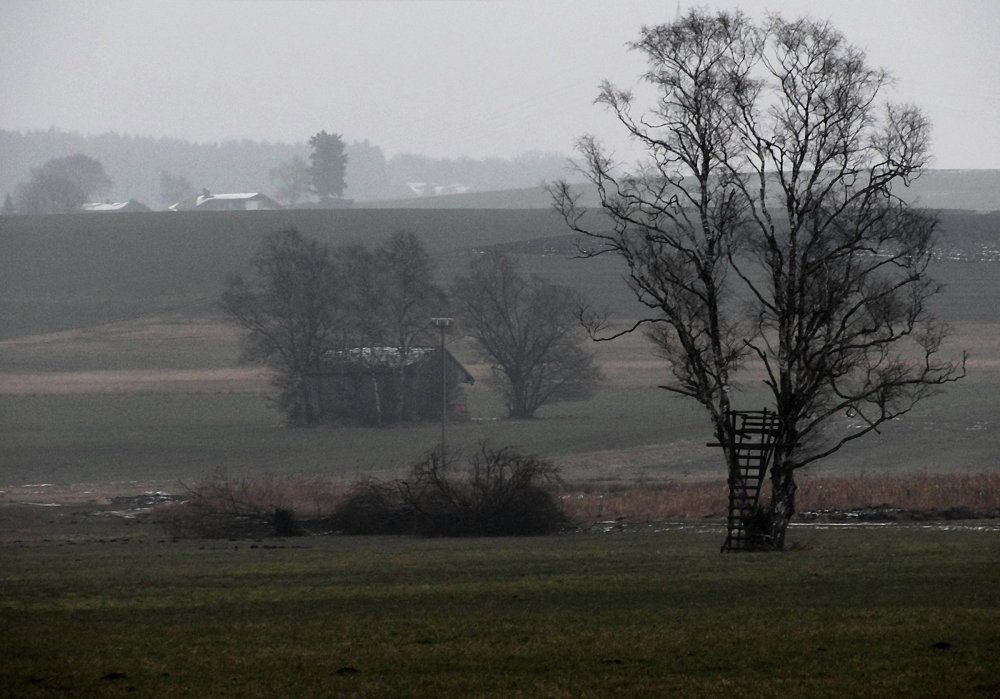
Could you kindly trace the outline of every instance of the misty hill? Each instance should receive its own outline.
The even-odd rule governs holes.
[[[374,243],[402,229],[419,234],[445,280],[467,263],[469,255],[490,246],[510,252],[568,257],[575,253],[575,240],[557,214],[548,209],[354,209],[334,210],[296,210],[249,212],[173,212],[0,217],[0,339],[49,332],[137,318],[146,314],[172,312],[195,316],[213,313],[227,275],[246,267],[262,235],[292,224],[304,234],[334,246],[352,242]],[[1000,212],[985,214],[943,211],[939,250],[941,258],[974,261],[1000,261]],[[588,287],[587,279],[574,279],[573,283]]]
[[[90,137],[51,129],[24,133],[0,130],[0,199],[30,177],[30,172],[52,158],[81,153],[101,162],[114,185],[106,198],[115,201],[135,199],[159,211],[174,202],[162,200],[160,172],[185,178],[198,190],[205,188],[215,192],[275,191],[269,175],[271,169],[296,157],[308,158],[307,133],[299,144],[267,143],[243,140],[204,144],[174,139],[124,135],[109,133]],[[415,200],[420,191],[457,184],[480,192],[525,187],[564,176],[567,160],[558,154],[529,153],[510,159],[437,159],[416,155],[398,155],[387,159],[380,148],[365,141],[347,143],[346,197],[361,202],[384,199]]]
[[[309,150],[304,138],[301,144],[266,143],[247,141],[202,144],[173,139],[110,134],[89,136],[53,130],[23,133],[0,130],[0,199],[30,177],[30,172],[51,158],[83,153],[100,161],[115,183],[107,198],[116,201],[135,199],[155,209],[166,208],[160,189],[160,171],[185,178],[197,189],[206,188],[214,192],[251,191],[274,192],[269,170],[297,156],[307,158]],[[347,189],[345,196],[367,207],[503,209],[549,208],[551,202],[540,183],[566,177],[573,179],[568,158],[558,154],[529,153],[510,159],[441,159],[404,154],[386,158],[379,146],[364,142],[348,143]],[[987,211],[1000,210],[1000,170],[929,170],[908,189],[910,201],[929,208]],[[467,193],[426,196],[452,186],[468,189]],[[585,193],[585,200],[594,205],[593,193]]]
[[[357,242],[373,244],[400,230],[416,232],[437,262],[450,255],[486,245],[509,243],[566,234],[565,223],[553,212],[541,210],[474,211],[367,210],[358,208],[334,210],[291,210],[248,212],[170,212],[0,217],[0,338],[55,331],[134,318],[149,313],[175,311],[197,316],[212,312],[227,275],[246,267],[262,235],[292,224],[305,234],[333,246]]]
[[[974,212],[1000,211],[1000,170],[929,170],[924,173],[907,188],[898,191],[908,201],[923,208],[958,210]],[[497,191],[475,192],[429,197],[370,202],[367,206],[393,208],[485,208],[504,209],[549,208],[552,204],[551,198],[542,186]],[[595,189],[579,184],[583,205],[594,207],[599,205]]]

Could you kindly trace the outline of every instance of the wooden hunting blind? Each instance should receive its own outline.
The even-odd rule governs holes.
[[[765,409],[758,411],[727,411],[725,418],[728,422],[726,433],[730,435],[731,443],[711,443],[707,446],[732,448],[735,464],[730,464],[728,482],[729,491],[727,525],[727,536],[721,551],[746,551],[756,549],[760,535],[755,524],[760,516],[759,500],[762,485],[779,439],[780,425],[777,414]]]

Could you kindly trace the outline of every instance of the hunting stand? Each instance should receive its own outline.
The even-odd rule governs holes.
[[[762,483],[777,444],[780,427],[777,414],[766,409],[759,411],[727,411],[726,418],[729,423],[727,433],[734,440],[731,444],[721,443],[712,443],[707,446],[732,447],[736,464],[730,466],[728,482],[729,492],[727,526],[727,536],[721,551],[742,551],[753,550],[761,536],[755,525],[759,520],[759,500]]]

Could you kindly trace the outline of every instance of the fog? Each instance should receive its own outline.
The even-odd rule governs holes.
[[[25,131],[52,127],[89,134],[112,132],[209,142],[238,139],[299,143],[321,129],[342,134],[347,141],[368,140],[389,155],[415,153],[437,157],[510,157],[529,151],[570,153],[578,136],[592,132],[627,158],[633,154],[612,119],[593,102],[600,80],[607,78],[626,88],[635,85],[643,67],[638,56],[625,50],[642,25],[668,21],[692,3],[648,0],[570,0],[486,2],[338,2],[183,0],[6,0],[0,23],[0,129]],[[867,49],[871,63],[889,68],[899,80],[892,97],[920,105],[933,121],[936,168],[1000,168],[1000,81],[999,4],[994,1],[842,0],[747,1],[710,3],[714,7],[740,7],[753,16],[777,5],[786,16],[805,14],[828,18],[855,43]]]

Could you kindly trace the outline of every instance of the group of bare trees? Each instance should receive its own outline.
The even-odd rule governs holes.
[[[428,331],[428,319],[444,307],[444,293],[434,284],[428,255],[415,234],[399,232],[373,250],[357,244],[333,249],[300,234],[295,228],[286,228],[264,237],[252,262],[253,276],[231,275],[221,300],[226,315],[244,328],[244,360],[266,364],[274,369],[274,382],[280,391],[280,405],[293,424],[312,424],[320,417],[312,396],[305,388],[306,377],[317,370],[325,351],[390,345],[399,349],[401,370],[409,351]]]
[[[456,313],[462,333],[470,337],[483,360],[490,365],[506,400],[509,417],[528,418],[545,402],[585,397],[595,388],[598,374],[591,355],[581,348],[582,332],[576,319],[576,295],[568,289],[520,274],[513,260],[495,253],[477,257],[470,266],[469,275],[456,277],[449,294],[435,282],[430,258],[417,235],[400,231],[373,249],[357,244],[331,249],[289,227],[264,237],[251,263],[251,275],[232,274],[221,297],[221,306],[229,318],[244,329],[243,359],[271,367],[281,407],[292,424],[309,425],[321,417],[306,383],[329,350],[391,346],[398,359],[398,412],[402,416],[406,360],[416,347],[434,342],[431,318]]]
[[[897,193],[926,166],[929,122],[915,106],[879,103],[890,79],[886,72],[867,65],[865,54],[827,23],[805,19],[790,21],[774,16],[758,24],[740,13],[694,10],[673,23],[645,28],[631,48],[647,58],[646,83],[655,91],[652,106],[642,110],[633,94],[605,82],[598,97],[649,156],[636,169],[623,168],[594,138],[581,138],[582,173],[598,190],[603,211],[614,225],[592,224],[565,181],[553,187],[554,200],[571,227],[600,242],[596,254],[615,254],[627,263],[628,285],[650,312],[626,333],[644,326],[669,363],[674,379],[669,389],[699,402],[709,415],[730,469],[736,468],[735,437],[724,414],[735,406],[736,374],[751,360],[761,368],[781,427],[771,471],[771,500],[759,518],[758,546],[781,548],[794,505],[796,472],[907,412],[942,385],[964,377],[964,359],[945,360],[940,355],[947,328],[930,314],[927,300],[940,289],[927,275],[935,219],[930,212],[910,208]],[[861,429],[845,430],[844,413],[860,418]]]

